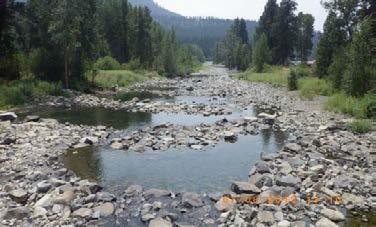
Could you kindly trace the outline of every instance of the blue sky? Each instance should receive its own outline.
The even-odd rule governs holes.
[[[221,18],[228,18],[230,19],[238,17],[255,20],[258,20],[262,13],[267,0],[154,0],[160,5],[170,10],[186,16],[213,16]],[[298,6],[298,11],[312,14],[315,18],[315,30],[322,30],[327,13],[322,7],[319,0],[297,0]]]

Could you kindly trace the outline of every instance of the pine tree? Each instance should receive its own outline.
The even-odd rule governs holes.
[[[275,42],[272,48],[272,53],[273,63],[281,65],[286,64],[288,60],[291,56],[293,52],[294,46],[296,40],[297,30],[297,19],[294,13],[298,4],[293,0],[282,0],[279,8],[277,12],[276,22],[273,24],[272,31],[275,31]]]
[[[307,14],[299,13],[298,16],[298,26],[297,41],[297,45],[296,50],[301,61],[307,61],[309,55],[310,55],[313,45],[312,41],[314,29],[313,26],[314,22],[314,18],[311,14]]]
[[[346,92],[354,96],[363,96],[369,91],[376,89],[376,62],[374,54],[372,48],[368,45],[376,40],[372,32],[372,24],[373,22],[369,17],[362,22],[360,27],[360,31],[356,32],[353,39],[348,51],[348,56],[349,60],[346,68],[344,82],[344,87]]]
[[[262,34],[257,41],[254,48],[253,53],[252,61],[254,68],[256,72],[262,72],[264,68],[264,65],[270,63],[271,59],[271,53],[267,43],[267,38],[265,34]]]
[[[268,0],[268,1],[265,6],[263,13],[259,20],[258,25],[256,29],[256,33],[255,37],[256,41],[264,34],[266,35],[268,43],[268,46],[272,49],[274,49],[275,45],[276,36],[274,28],[274,24],[276,23],[277,15],[279,7],[277,4],[276,0]]]
[[[346,42],[346,36],[345,32],[341,28],[341,20],[338,19],[336,13],[332,11],[330,11],[324,25],[324,33],[318,45],[317,50],[317,74],[322,77],[328,75],[328,69],[331,64],[333,59],[333,55],[335,54],[336,50],[340,49]]]

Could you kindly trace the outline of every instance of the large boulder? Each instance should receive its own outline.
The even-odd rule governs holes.
[[[94,208],[94,212],[99,212],[101,217],[107,217],[113,214],[114,212],[114,205],[111,203],[105,203],[101,205]]]
[[[20,189],[15,189],[17,190],[13,190],[9,192],[9,195],[15,202],[20,203],[24,203],[28,200],[29,196],[27,191]]]
[[[278,176],[276,179],[276,183],[278,186],[289,187],[293,187],[297,188],[301,182],[301,180],[297,177],[295,177],[289,174],[289,175]]]
[[[328,219],[326,218],[322,218],[317,222],[316,223],[316,227],[337,227],[339,226]]]
[[[167,197],[171,195],[171,192],[166,190],[156,189],[150,189],[146,191],[145,190],[144,195],[147,199],[152,198]]]
[[[2,219],[6,220],[15,219],[22,220],[22,219],[30,217],[31,213],[31,211],[29,208],[25,207],[17,207],[15,208],[11,208],[6,210],[3,216],[4,217],[0,217],[0,221]]]
[[[325,208],[321,210],[321,214],[326,217],[332,221],[338,222],[339,221],[343,221],[345,220],[345,216],[340,212],[339,211],[326,208]]]
[[[247,182],[233,182],[231,186],[231,190],[236,193],[239,194],[259,194],[261,191],[258,187],[251,183]]]
[[[195,193],[184,193],[182,197],[182,202],[184,206],[189,208],[196,207],[200,207],[204,205],[204,204],[199,195]]]
[[[6,112],[4,113],[0,113],[0,121],[14,121],[16,120],[18,116],[13,112]]]

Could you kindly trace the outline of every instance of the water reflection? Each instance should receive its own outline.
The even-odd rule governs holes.
[[[152,113],[146,113],[138,112],[136,113],[132,112],[128,112],[124,110],[115,110],[102,108],[84,107],[61,108],[49,107],[39,107],[30,110],[24,113],[20,114],[21,118],[29,114],[37,115],[43,118],[52,118],[56,119],[60,122],[63,123],[67,122],[80,125],[80,124],[94,126],[100,125],[107,126],[111,126],[117,129],[125,129],[129,127],[136,126],[148,125],[152,120]]]
[[[163,152],[147,152],[143,154],[124,152],[126,151],[115,151],[105,147],[95,148],[85,148],[75,151],[70,151],[65,155],[64,160],[66,167],[76,172],[79,176],[97,180],[105,186],[107,190],[113,191],[131,184],[140,184],[148,188],[163,188],[175,191],[185,191],[208,192],[227,191],[231,182],[237,180],[247,180],[249,169],[259,158],[261,152],[272,153],[279,150],[283,147],[284,142],[280,143],[281,140],[287,138],[287,134],[282,132],[274,132],[270,130],[269,136],[265,137],[266,133],[255,136],[240,136],[236,143],[232,144],[224,142],[220,142],[217,146],[208,148],[203,151],[197,151],[189,149],[173,149]]]

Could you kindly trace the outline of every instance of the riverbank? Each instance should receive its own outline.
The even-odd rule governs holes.
[[[182,111],[195,115],[214,110],[213,114],[221,115],[224,119],[227,115],[217,110],[218,106],[225,109],[235,104],[238,108],[246,108],[256,104],[260,109],[272,109],[275,113],[253,117],[243,116],[237,120],[194,127],[184,127],[171,125],[142,131],[140,135],[129,134],[119,139],[110,138],[120,135],[110,128],[68,125],[51,120],[46,121],[16,124],[4,123],[0,138],[4,138],[1,147],[1,177],[4,183],[1,187],[0,208],[3,225],[18,225],[29,222],[39,225],[53,226],[65,224],[83,225],[100,223],[108,218],[113,225],[144,226],[166,226],[190,224],[196,226],[244,226],[248,224],[262,226],[303,226],[310,223],[320,226],[335,226],[346,220],[343,210],[361,212],[375,208],[376,203],[375,133],[355,134],[347,131],[345,125],[351,119],[340,115],[323,111],[319,101],[302,101],[294,94],[266,84],[254,84],[230,78],[225,70],[214,68],[215,76],[209,76],[179,80],[172,82],[178,87],[176,95],[186,95],[224,99],[222,103],[192,104],[174,104],[169,108],[167,104],[162,103],[160,108],[151,100],[112,101],[108,98],[101,99],[91,96],[80,96],[62,101],[62,106],[77,105],[101,106],[111,109],[124,107],[140,111]],[[215,136],[219,139],[230,139],[248,130],[266,126],[290,131],[291,135],[283,149],[275,154],[261,155],[261,160],[250,170],[248,182],[234,182],[228,196],[172,192],[162,189],[145,189],[140,186],[134,185],[113,194],[101,191],[99,185],[79,179],[75,174],[63,167],[57,157],[71,147],[76,147],[115,143],[123,148],[131,141],[138,142],[150,136],[144,133],[152,133],[159,142],[178,143],[177,134],[184,132],[196,139],[187,145],[194,149],[204,145]],[[207,130],[212,131],[212,135],[204,140]],[[161,149],[161,143],[150,144]],[[156,86],[160,86],[159,82],[148,82]],[[52,100],[50,104],[60,103]]]

